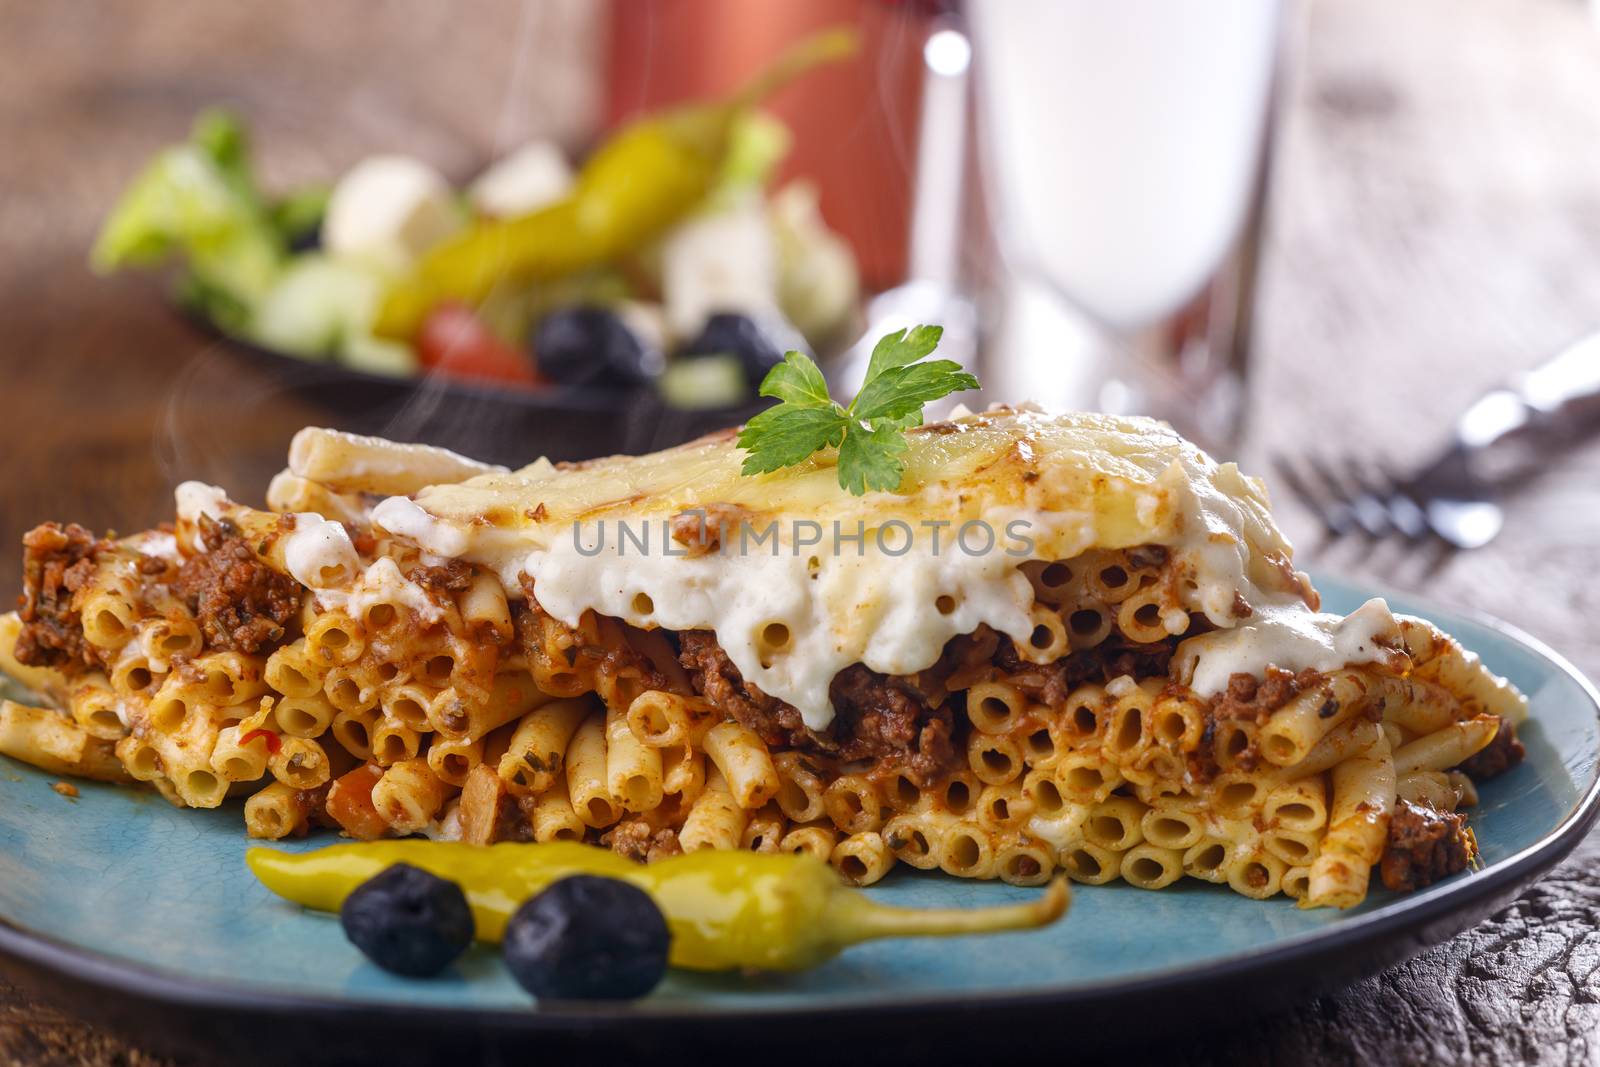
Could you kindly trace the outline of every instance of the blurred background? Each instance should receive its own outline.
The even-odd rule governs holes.
[[[258,501],[296,429],[311,423],[441,443],[507,463],[656,448],[749,416],[760,375],[787,346],[815,353],[842,396],[860,377],[860,340],[915,320],[945,324],[943,352],[974,367],[989,399],[1155,413],[1266,480],[1302,563],[1503,616],[1600,676],[1600,450],[1595,437],[1600,347],[1571,347],[1600,328],[1600,20],[1582,0],[1322,0],[899,2],[891,0],[553,0],[445,5],[423,0],[201,4],[0,1],[0,544],[47,518],[130,532],[171,518],[173,485],[197,477]],[[1355,994],[1301,1017],[1361,1020],[1340,1032],[1362,1059],[1407,1059],[1414,1035],[1444,1032],[1508,1044],[1501,1000],[1487,1006],[1460,940],[1421,958],[1406,996],[1375,978],[1380,1013]],[[62,1062],[144,1061],[0,986],[0,1048],[67,1049]],[[853,30],[854,55],[820,54],[752,106],[707,108],[663,124],[663,109],[691,100],[732,101],[795,43],[839,25]],[[1563,1019],[1575,993],[1536,968],[1520,996],[1524,1019]],[[0,600],[17,593],[17,571],[0,567]]]
[[[1597,350],[1569,359],[1529,408],[1521,378],[1600,325],[1600,32],[1580,0],[1228,0],[1217,4],[715,0],[532,0],[451,8],[426,2],[48,5],[0,2],[0,358],[1,362],[0,539],[50,517],[133,530],[170,516],[170,486],[195,476],[258,499],[294,430],[309,422],[443,443],[505,463],[654,449],[749,416],[762,372],[789,346],[813,352],[842,396],[858,384],[862,340],[916,320],[946,325],[944,353],[975,368],[990,399],[1160,414],[1217,453],[1267,477],[1289,530],[1313,564],[1435,587],[1567,639],[1567,651],[1600,659],[1600,641],[1577,623],[1595,605],[1600,457],[1586,439]],[[1408,481],[1461,439],[1460,415],[1497,388],[1468,437],[1538,422],[1488,490],[1471,470],[1447,490]],[[766,91],[737,97],[789,49],[837,26],[852,30],[854,54],[819,52]],[[1457,506],[1455,539],[1492,546],[1455,552],[1428,508],[1438,496]],[[640,145],[637,123],[680,139],[665,156]],[[712,100],[674,128],[666,108]],[[1528,606],[1541,582],[1555,606]]]

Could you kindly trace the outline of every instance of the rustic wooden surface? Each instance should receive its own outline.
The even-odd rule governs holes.
[[[473,7],[471,19],[425,1],[339,5],[301,0],[264,5],[99,5],[3,0],[0,4],[0,420],[0,544],[47,516],[131,530],[167,515],[172,483],[194,475],[247,491],[265,484],[294,429],[320,415],[178,325],[140,280],[91,278],[82,262],[98,216],[142,158],[179,134],[196,108],[218,99],[234,102],[254,118],[270,181],[329,174],[368,150],[403,146],[455,173],[534,130],[578,139],[595,104],[584,73],[595,33],[579,2]],[[1254,430],[1246,456],[1257,470],[1271,451],[1315,449],[1407,457],[1436,444],[1467,400],[1600,322],[1600,39],[1574,0],[1325,0],[1310,11],[1281,150],[1264,290]],[[1595,1063],[1600,1058],[1600,839],[1593,838],[1566,864],[1489,923],[1380,976],[1260,1022],[1148,1050],[1166,1063]],[[1308,519],[1285,502],[1282,519],[1310,562],[1499,614],[1546,640],[1600,678],[1600,447],[1567,454],[1516,494],[1503,538],[1478,553],[1429,562],[1381,545],[1319,547]],[[10,988],[0,987],[0,1059],[10,1063],[137,1064],[149,1057]],[[13,574],[0,572],[0,596],[16,591]]]

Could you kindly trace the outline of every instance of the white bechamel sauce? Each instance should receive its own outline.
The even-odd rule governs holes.
[[[426,825],[421,831],[424,837],[436,841],[461,841],[462,831],[459,799],[454,799],[449,804],[440,817]]]
[[[942,530],[936,552],[931,530],[917,530],[905,554],[893,554],[905,541],[892,534],[885,553],[870,531],[860,546],[848,539],[835,544],[830,529],[818,545],[796,544],[786,528],[773,540],[691,558],[676,541],[666,553],[666,524],[661,516],[633,527],[648,529],[648,549],[620,538],[615,523],[606,523],[602,544],[597,527],[507,531],[478,526],[468,531],[436,519],[407,498],[390,498],[373,510],[377,524],[433,553],[467,559],[495,570],[515,597],[523,572],[533,578],[543,610],[572,626],[589,609],[645,628],[710,629],[745,680],[799,708],[808,727],[823,729],[833,718],[828,688],[838,671],[858,662],[881,673],[908,674],[931,665],[950,639],[985,624],[1024,643],[1032,633],[1033,588],[1017,568],[1026,556],[1006,554],[1006,547],[1021,548],[1021,538],[1006,538],[1011,522],[1027,522],[1024,536],[1085,549],[1092,541],[1089,522],[1080,515],[998,512],[987,520],[997,536],[995,550],[971,555],[956,544],[954,529]],[[788,643],[777,651],[764,646],[762,634],[774,622],[788,629]],[[935,606],[942,595],[954,602],[948,615]]]
[[[186,481],[176,487],[175,500],[180,542],[182,546],[192,552],[199,552],[203,548],[198,537],[197,526],[200,518],[204,516],[219,522],[225,513],[229,503],[226,493],[221,488],[196,481]]]
[[[129,539],[128,543],[143,556],[172,561],[179,560],[177,540],[174,534],[158,531],[150,531]]]
[[[151,625],[143,624],[136,629],[131,639],[125,643],[118,652],[116,661],[112,666],[113,672],[139,660],[143,660],[150,670],[156,673],[166,673],[171,667],[166,657],[155,647],[154,636]]]
[[[378,603],[398,604],[412,611],[422,623],[430,625],[443,618],[443,610],[420,586],[405,577],[393,559],[384,556],[362,570],[358,579],[347,589],[316,589],[315,594],[318,606],[324,610],[341,609],[353,618],[361,619],[368,608]]]
[[[1025,825],[1027,833],[1057,850],[1073,847],[1082,840],[1082,828],[1090,812],[1090,805],[1069,802],[1057,813],[1048,817],[1037,814],[1031,817]]]
[[[778,541],[694,557],[667,552],[665,516],[658,511],[647,520],[648,548],[618,538],[615,518],[608,520],[603,545],[595,527],[548,521],[518,528],[438,519],[410,498],[393,497],[373,509],[375,524],[433,555],[464,559],[497,572],[511,597],[521,596],[521,575],[532,578],[541,607],[570,626],[588,609],[644,628],[709,629],[747,682],[798,708],[807,726],[823,730],[833,717],[828,688],[838,672],[858,662],[885,674],[910,674],[934,665],[948,640],[986,625],[1022,644],[1032,635],[1033,588],[1017,567],[1027,559],[1069,559],[1102,543],[1096,513],[995,508],[984,515],[1002,546],[976,555],[959,550],[948,527],[936,553],[928,530],[919,528],[908,552],[886,553],[869,532],[864,545],[835,540],[830,529],[816,545],[796,545],[793,523],[782,523]],[[1301,597],[1260,491],[1231,464],[1198,468],[1175,460],[1133,500],[1136,519],[1167,549],[1182,612],[1170,608],[1161,619],[1171,633],[1188,629],[1188,612],[1202,613],[1220,630],[1183,643],[1179,665],[1203,694],[1216,693],[1234,671],[1259,675],[1268,666],[1329,669],[1383,657],[1376,641],[1393,633],[1393,621],[1381,601],[1365,607],[1348,622],[1316,613]],[[1009,522],[1024,520],[1032,550],[1019,556],[1003,551]],[[761,637],[774,622],[787,629],[787,644],[774,650]],[[926,492],[920,502],[922,515],[958,514]],[[941,597],[950,597],[948,614],[937,608]]]
[[[1257,587],[1249,574],[1253,551],[1240,533],[1248,526],[1244,508],[1235,495],[1205,479],[1192,478],[1176,460],[1162,474],[1155,485],[1164,492],[1141,493],[1136,504],[1141,520],[1154,527],[1160,507],[1172,507],[1182,519],[1180,536],[1167,544],[1175,563],[1191,575],[1196,588],[1184,590],[1185,608],[1202,613],[1216,626],[1231,627],[1240,621],[1236,609],[1238,597],[1253,606],[1257,601],[1265,601],[1269,596]],[[1232,463],[1219,468],[1217,479],[1244,482]]]
[[[312,512],[294,513],[294,526],[283,539],[281,547],[284,565],[290,576],[312,592],[323,611],[338,608],[357,618],[375,602],[397,603],[411,610],[423,623],[431,625],[443,617],[442,609],[420,586],[405,577],[394,560],[384,557],[364,567],[343,523]],[[378,523],[400,536],[431,536],[447,550],[434,554],[438,560],[460,556],[465,541],[452,528],[438,523],[405,497],[384,501],[390,521]],[[223,489],[192,481],[181,484],[176,492],[179,523],[191,529],[202,514],[220,521],[230,505]],[[150,658],[154,666],[158,661],[142,639],[129,645]],[[148,554],[162,554],[166,543],[154,543],[140,548]],[[168,535],[148,535],[152,538],[165,536],[175,554],[177,541]]]
[[[425,551],[439,557],[460,558],[467,554],[470,543],[464,532],[449,524],[440,522],[409,498],[396,496],[382,500],[372,511],[372,522],[390,532],[409,541]]]
[[[1137,684],[1131,676],[1124,674],[1110,680],[1105,687],[1106,693],[1113,698],[1120,699],[1130,694],[1137,688]]]
[[[619,554],[614,532],[609,530],[605,551],[591,558],[578,553],[569,536],[527,557],[523,568],[533,577],[541,607],[572,625],[587,608],[642,626],[657,625],[676,630],[709,628],[746,681],[798,707],[808,727],[822,730],[833,717],[828,691],[835,674],[856,662],[886,674],[907,674],[931,665],[949,638],[988,625],[1025,643],[1031,633],[1032,586],[1016,568],[1019,561],[1000,552],[970,557],[946,545],[936,556],[926,539],[902,556],[885,555],[870,541],[859,558],[852,543],[838,548],[780,543],[777,556],[752,548],[747,553],[687,558]],[[789,637],[782,651],[772,651],[762,640],[763,631],[773,623],[786,627]],[[940,614],[934,603],[943,594],[956,601],[951,614]],[[654,608],[648,615],[639,612],[638,594],[648,596]],[[815,578],[809,562],[817,559]]]
[[[227,511],[227,494],[216,486],[200,482],[183,482],[172,495],[178,505],[178,536],[184,546],[192,552],[203,549],[196,531],[202,515],[213,520],[220,520]],[[183,534],[189,534],[185,540]]]
[[[501,579],[509,598],[522,598],[520,580],[529,551],[543,542],[534,532],[475,525],[465,529],[440,520],[406,497],[389,497],[372,508],[372,520],[375,526],[419,548],[425,565],[439,565],[459,558],[487,567]],[[561,535],[570,541],[570,531],[564,530]]]
[[[344,525],[314,513],[296,513],[294,527],[283,539],[282,548],[285,567],[293,578],[309,589],[337,588],[345,586],[360,570],[359,558]]]
[[[186,481],[176,487],[175,496],[177,518],[182,522],[195,523],[202,514],[215,520],[220,520],[228,506],[228,499],[224,490],[219,487],[196,481]]]
[[[294,530],[286,537],[283,549],[285,565],[291,576],[314,593],[318,606],[324,610],[341,609],[354,618],[362,618],[366,610],[378,602],[397,604],[413,612],[423,624],[433,624],[443,617],[442,608],[417,584],[406,578],[395,561],[385,556],[363,566],[343,524],[312,513],[296,513]]]
[[[1301,601],[1256,604],[1249,619],[1230,629],[1215,631],[1182,641],[1173,662],[1178,679],[1208,698],[1224,690],[1232,673],[1259,674],[1269,665],[1294,672],[1306,669],[1329,672],[1351,664],[1368,663],[1386,658],[1399,643],[1398,626],[1385,601],[1374,597],[1346,617],[1310,611]]]

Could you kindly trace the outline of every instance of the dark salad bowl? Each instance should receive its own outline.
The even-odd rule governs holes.
[[[561,385],[525,389],[433,373],[412,377],[385,376],[332,362],[320,362],[289,355],[225,332],[200,312],[177,306],[185,321],[207,337],[221,342],[224,350],[266,372],[281,389],[327,411],[329,423],[343,430],[441,446],[484,461],[517,468],[543,455],[555,461],[573,461],[614,454],[638,454],[669,447],[748,420],[770,402],[764,400],[723,407],[685,409],[669,405],[652,385],[625,388]]]

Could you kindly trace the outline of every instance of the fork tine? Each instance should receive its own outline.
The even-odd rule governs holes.
[[[1384,475],[1374,476],[1372,464],[1350,454],[1341,464],[1346,483],[1356,489],[1353,505],[1362,517],[1364,528],[1399,533],[1408,539],[1414,539],[1416,535],[1411,527],[1402,521],[1401,509],[1397,506],[1391,481]]]
[[[1330,499],[1327,494],[1313,489],[1308,481],[1291,461],[1283,455],[1273,455],[1271,464],[1281,480],[1288,486],[1291,492],[1313,515],[1322,525],[1331,538],[1341,538],[1350,532],[1353,525],[1347,509],[1338,501]]]
[[[1315,454],[1307,454],[1306,463],[1330,494],[1340,500],[1354,526],[1373,539],[1381,538],[1391,530],[1381,505],[1374,507],[1372,500],[1363,500],[1358,490],[1354,490],[1344,477],[1337,472],[1331,464]]]
[[[1431,537],[1424,510],[1419,502],[1408,489],[1406,479],[1399,476],[1388,462],[1379,459],[1371,461],[1370,468],[1376,472],[1376,484],[1382,487],[1381,497],[1385,502],[1391,520],[1409,540],[1418,541]]]

